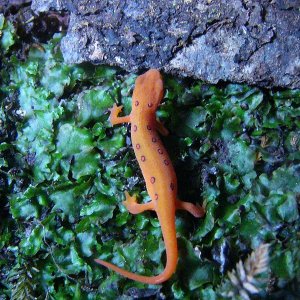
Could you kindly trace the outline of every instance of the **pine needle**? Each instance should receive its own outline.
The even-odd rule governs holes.
[[[244,263],[240,260],[237,264],[235,269],[228,273],[229,280],[225,281],[221,288],[221,292],[222,296],[229,297],[238,296],[244,300],[250,300],[252,294],[257,294],[263,290],[265,285],[267,281],[266,276],[264,277],[261,275],[266,275],[269,267],[269,257],[268,252],[269,248],[269,244],[262,244],[255,250],[254,250]]]

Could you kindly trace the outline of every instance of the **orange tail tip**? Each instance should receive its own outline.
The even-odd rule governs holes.
[[[169,279],[175,271],[176,270],[167,270],[170,268],[166,267],[166,268],[162,273],[156,276],[150,277],[136,274],[125,270],[111,263],[104,261],[100,259],[95,259],[95,263],[96,262],[122,275],[123,276],[133,280],[141,282],[147,284],[159,284]]]

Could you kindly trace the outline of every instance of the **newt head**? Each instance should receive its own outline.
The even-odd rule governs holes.
[[[136,109],[140,111],[141,109],[145,111],[154,112],[156,111],[163,98],[164,93],[162,76],[158,70],[154,69],[150,69],[145,73],[137,77],[133,94],[133,98],[132,109],[134,110]]]

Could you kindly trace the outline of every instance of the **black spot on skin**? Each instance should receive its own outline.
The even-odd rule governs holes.
[[[153,199],[158,200],[158,194],[156,192],[154,196],[155,198]]]
[[[150,181],[153,185],[155,182],[155,177],[151,177],[150,180]]]
[[[152,129],[150,125],[147,125],[147,129],[150,130]]]
[[[143,163],[146,159],[146,157],[145,156],[141,156],[141,160]]]
[[[173,191],[175,187],[174,188],[174,183],[171,183],[170,186],[171,190]]]
[[[166,166],[169,165],[169,161],[168,160],[164,160],[164,163]]]
[[[148,106],[150,109],[153,105],[153,103],[151,102],[150,103],[149,101]]]
[[[136,132],[137,130],[137,125],[133,125],[133,131]]]
[[[161,150],[160,148],[157,150],[159,154],[163,154],[162,148]]]
[[[136,149],[140,149],[141,148],[140,144],[136,144]]]
[[[157,141],[157,140],[154,136],[152,139],[153,144],[154,143],[158,142]]]
[[[138,106],[139,105],[139,101],[135,101],[135,106]]]

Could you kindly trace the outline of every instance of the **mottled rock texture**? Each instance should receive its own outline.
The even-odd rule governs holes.
[[[118,66],[130,72],[135,72],[150,68],[159,68],[166,72],[182,76],[189,76],[213,83],[222,81],[239,82],[267,87],[279,87],[300,88],[300,1],[284,0],[261,1],[248,0],[208,0],[204,1],[188,0],[169,0],[165,1],[155,0],[76,0],[34,0],[31,7],[36,13],[51,10],[68,10],[71,14],[69,27],[66,35],[62,42],[62,51],[66,61],[72,63],[90,62]]]

